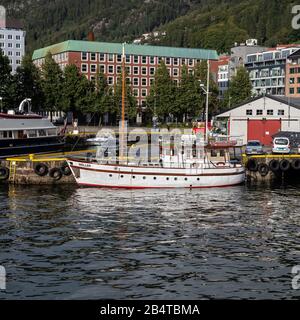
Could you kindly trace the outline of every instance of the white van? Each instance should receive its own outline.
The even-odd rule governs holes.
[[[291,151],[290,145],[290,141],[288,138],[284,137],[275,137],[273,141],[273,147],[272,152],[278,154],[289,154]]]

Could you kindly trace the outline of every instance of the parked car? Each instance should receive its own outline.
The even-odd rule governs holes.
[[[263,146],[259,140],[249,140],[246,146],[246,150],[245,151],[246,155],[255,155],[264,154]]]
[[[273,141],[273,145],[272,152],[276,154],[289,154],[291,151],[290,142],[289,138],[283,137],[275,137]]]

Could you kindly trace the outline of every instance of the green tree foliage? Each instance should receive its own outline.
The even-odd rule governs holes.
[[[44,110],[50,111],[52,114],[52,111],[60,110],[62,106],[62,100],[63,78],[63,74],[60,68],[57,64],[52,57],[50,52],[46,55],[44,64],[42,65],[41,76],[41,86],[43,91],[44,97]]]
[[[169,72],[164,62],[162,60],[159,66],[156,71],[154,83],[151,87],[149,96],[147,98],[147,106],[152,114],[157,116],[164,121],[172,114],[178,114],[176,102],[176,94],[177,90],[176,86],[172,80],[170,76]]]
[[[225,102],[225,106],[233,106],[245,101],[246,100],[250,98],[251,98],[252,92],[252,85],[249,76],[249,74],[245,67],[239,67],[236,74],[232,79],[229,85],[229,89],[226,93],[224,104]]]
[[[31,98],[32,109],[35,111],[41,110],[43,103],[43,94],[41,86],[41,80],[40,73],[37,67],[33,63],[30,56],[25,56],[22,61],[21,66],[17,68],[16,73],[13,78],[15,90],[15,96],[18,103],[20,103],[23,99],[27,98]]]
[[[14,97],[13,90],[14,88],[13,83],[13,79],[11,73],[11,68],[10,66],[8,57],[4,55],[1,49],[0,50],[0,96],[2,99],[2,101],[0,101],[0,108],[2,108],[5,110],[10,109],[14,107],[14,102],[15,102],[13,98]]]

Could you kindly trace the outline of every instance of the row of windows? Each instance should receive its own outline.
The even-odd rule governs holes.
[[[300,73],[300,68],[298,67],[299,68],[296,67],[292,67],[294,68],[290,68],[290,74],[295,74]]]
[[[21,57],[21,52],[19,51],[13,52],[15,51],[6,51],[8,52],[4,52],[4,54],[10,57],[16,56],[17,57]],[[0,47],[1,49],[1,44]]]
[[[171,179],[175,180],[173,181],[178,181],[178,177],[170,178],[171,177],[167,177],[165,178],[161,178],[166,180],[169,181]],[[185,176],[184,181],[188,181],[190,179],[186,177]],[[142,179],[144,180],[148,179],[147,178],[146,176],[143,176]],[[136,175],[135,177],[134,175],[130,178],[135,179],[136,179]],[[114,176],[111,174],[109,174],[109,177],[111,178]],[[155,180],[157,180],[157,177],[153,177],[152,179]],[[120,175],[120,178],[124,178],[124,175]],[[200,179],[201,178],[197,177],[197,181],[200,181]],[[150,179],[152,178],[148,177]],[[193,178],[192,180],[194,180]]]
[[[100,64],[99,68],[97,64],[81,64],[81,72],[84,73],[90,72],[91,73],[97,73],[97,69],[98,67],[100,72],[110,74],[116,74],[114,73],[121,74],[122,72],[122,67],[120,66],[108,65],[108,66]],[[138,66],[131,67],[127,66],[126,69],[127,74],[129,75],[133,74],[134,75],[141,75],[148,76],[146,75],[154,76],[155,74],[156,68],[154,67],[146,68],[148,67],[136,67]],[[170,76],[179,76],[179,69],[177,68],[172,68],[174,69],[169,69]],[[188,71],[191,73],[194,71],[192,69]]]
[[[295,88],[292,88],[290,88],[289,91],[290,94],[295,94]],[[300,87],[297,87],[296,89],[298,90],[296,90],[297,94],[300,94]]]
[[[130,55],[126,55],[126,63],[145,64],[159,64],[162,60],[168,65],[173,65],[177,66],[187,64],[185,65],[193,66],[197,63],[201,61],[200,59],[188,59],[182,58],[160,57],[148,56]],[[103,62],[107,61],[110,62],[115,62],[122,63],[122,55],[118,54],[92,53],[82,52],[81,57],[82,61],[89,61],[87,60],[98,62],[96,61]]]
[[[247,116],[252,116],[253,114],[253,110],[249,109],[245,111]],[[277,115],[280,116],[284,116],[285,112],[284,110],[280,109],[279,111],[278,109]],[[256,109],[256,115],[259,116],[263,115],[263,111],[262,109],[258,109],[257,111]],[[270,109],[268,110],[267,111],[267,115],[272,116],[274,115],[274,110]]]
[[[14,48],[14,47],[13,43],[7,43],[6,46],[4,42],[0,42],[0,48]],[[16,49],[21,49],[21,45],[20,43],[16,43],[15,46]]]
[[[13,40],[14,39],[13,35],[7,35],[7,39],[9,40]],[[21,36],[20,35],[16,35],[15,38],[16,41],[21,40]],[[5,34],[0,34],[0,39],[5,39]]]

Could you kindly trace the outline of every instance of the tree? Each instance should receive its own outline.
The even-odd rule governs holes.
[[[150,94],[147,98],[147,106],[150,110],[150,114],[157,116],[165,121],[167,117],[171,115],[175,111],[174,109],[176,98],[176,87],[173,81],[170,76],[169,72],[164,62],[162,61],[156,71],[155,76],[154,84],[152,85],[150,90]]]
[[[16,73],[13,78],[15,86],[15,92],[16,100],[20,103],[23,99],[27,98],[31,98],[32,109],[36,111],[40,110],[43,103],[43,94],[41,86],[41,82],[40,73],[37,67],[33,63],[30,56],[25,56],[22,61],[21,66],[17,68]]]
[[[232,77],[232,79],[229,84],[229,88],[227,92],[226,93],[225,100],[225,104],[228,105],[236,105],[252,97],[252,86],[247,69],[242,66],[237,69],[236,75]]]
[[[11,68],[8,57],[4,55],[1,49],[0,50],[0,96],[2,99],[0,102],[0,108],[7,109],[5,110],[10,109],[14,107],[13,83],[13,79],[11,73]]]
[[[41,75],[41,86],[43,91],[44,97],[44,109],[51,112],[51,119],[52,117],[52,111],[59,111],[62,105],[62,98],[63,78],[63,74],[58,64],[54,60],[50,52],[48,52],[45,58],[45,62],[42,66]]]

